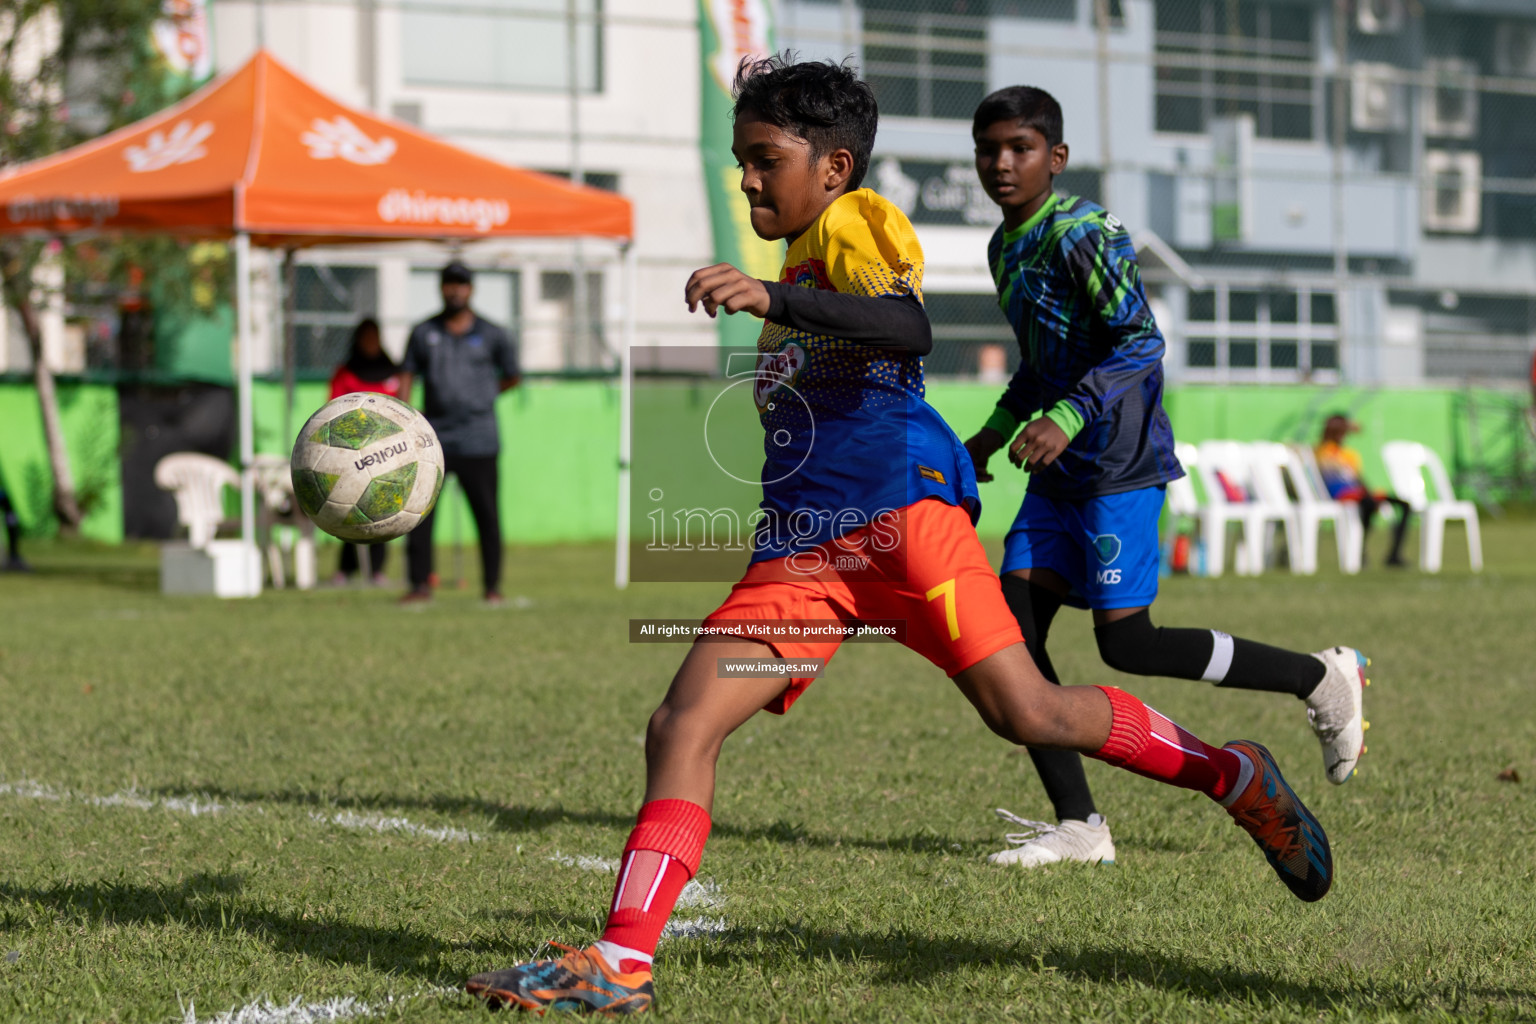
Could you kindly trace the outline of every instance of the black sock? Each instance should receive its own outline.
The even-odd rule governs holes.
[[[1030,748],[1028,752],[1058,820],[1087,820],[1096,810],[1080,756],[1076,751]],[[1061,685],[1045,648],[1045,642],[1051,622],[1061,605],[1060,597],[1045,589],[1015,576],[1004,575],[1001,579],[1004,596],[1025,638],[1026,645],[1040,672],[1051,683]]]
[[[1094,628],[1102,659],[1113,668],[1130,674],[1210,681],[1223,687],[1290,694],[1305,699],[1321,681],[1327,669],[1319,659],[1211,630],[1154,627],[1147,611]]]

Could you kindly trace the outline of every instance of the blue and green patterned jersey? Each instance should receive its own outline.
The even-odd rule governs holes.
[[[988,256],[1002,309],[1017,334],[1022,361],[987,424],[1012,439],[1019,425],[1038,415],[1047,415],[1067,432],[1072,442],[1050,467],[1032,474],[1028,489],[1048,497],[1072,501],[1159,485],[1185,475],[1175,456],[1172,429],[1162,403],[1164,342],[1147,302],[1131,240],[1123,225],[1098,205],[1080,198],[1054,195],[1026,223],[1013,230],[998,229],[990,242]]]

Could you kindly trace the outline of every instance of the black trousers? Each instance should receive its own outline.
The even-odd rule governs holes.
[[[20,537],[20,530],[19,519],[12,502],[4,487],[0,485],[0,517],[3,521],[7,540],[7,561],[18,564],[21,560],[19,547]]]
[[[1359,512],[1367,536],[1382,504],[1390,504],[1396,510],[1397,520],[1393,527],[1392,542],[1388,559],[1389,564],[1402,562],[1402,550],[1408,525],[1408,520],[1411,509],[1407,502],[1392,496],[1386,496],[1379,500],[1368,491],[1359,501]]]
[[[502,555],[502,542],[499,519],[498,461],[496,456],[481,457],[445,456],[445,473],[458,477],[475,523],[480,546],[485,594],[499,593]],[[409,588],[418,591],[427,589],[433,566],[433,544],[434,510],[407,537]]]
[[[339,572],[348,577],[355,575],[360,567],[359,547],[367,547],[371,574],[376,576],[384,571],[387,555],[387,544],[377,544],[363,545],[343,543],[339,563]]]

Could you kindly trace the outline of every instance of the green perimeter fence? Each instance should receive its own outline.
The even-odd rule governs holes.
[[[1177,436],[1190,443],[1210,439],[1312,441],[1328,413],[1347,410],[1364,428],[1351,440],[1364,456],[1370,481],[1386,486],[1379,446],[1390,439],[1418,440],[1439,452],[1464,495],[1484,502],[1533,499],[1536,453],[1527,424],[1528,398],[1524,393],[1483,389],[1378,390],[1295,386],[1186,386],[1171,389],[1164,398]],[[502,396],[498,408],[503,444],[501,481],[503,530],[509,544],[533,544],[611,539],[615,535],[619,392],[612,380],[532,381]],[[78,490],[87,513],[82,533],[89,539],[114,543],[123,539],[119,451],[122,443],[115,386],[64,379],[58,383],[62,421]],[[50,534],[50,477],[36,393],[28,382],[0,382],[0,478],[11,492],[27,533]],[[997,385],[937,380],[929,385],[929,399],[963,438],[984,423],[999,392]],[[283,393],[280,384],[258,381],[255,392],[256,445],[259,452],[286,453],[290,442],[283,435]],[[982,535],[1001,535],[1024,493],[1024,475],[1005,471],[983,489]],[[636,387],[661,391],[646,406],[666,405],[673,394],[679,410],[719,393],[719,381],[641,380]],[[475,536],[463,500],[451,484],[440,506],[438,541]],[[296,426],[326,399],[326,384],[300,383],[293,416]]]

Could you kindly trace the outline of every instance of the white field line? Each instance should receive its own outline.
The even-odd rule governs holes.
[[[725,899],[719,884],[709,880],[696,878],[689,881],[681,892],[675,905],[678,908],[710,908],[719,906]]]
[[[708,907],[716,906],[724,899],[720,886],[713,881],[695,878],[689,881],[680,893],[676,904],[677,908]],[[556,851],[548,860],[563,866],[585,871],[616,873],[620,866],[621,860],[583,855],[569,855]]]
[[[220,802],[206,796],[174,797],[147,796],[134,790],[122,790],[103,796],[58,789],[32,780],[23,779],[15,782],[0,781],[0,796],[62,803],[72,802],[101,807],[123,807],[140,810],[161,810],[197,816],[239,811],[267,812],[261,804],[244,804],[231,801]],[[484,836],[458,828],[425,826],[400,817],[344,811],[333,814],[310,812],[313,821],[352,830],[397,833],[430,838],[442,842],[482,841]]]
[[[720,907],[726,899],[720,884],[707,879],[696,878],[689,881],[680,894],[676,904],[674,915],[663,928],[662,938],[698,938],[721,934],[729,930],[730,926],[725,918],[717,916],[699,916],[688,918],[680,918],[676,912],[686,909],[714,909]]]
[[[731,929],[728,921],[722,917],[699,916],[694,918],[682,919],[673,918],[664,926],[662,938],[698,938],[721,934]]]
[[[447,827],[437,828],[420,825],[402,817],[393,817],[380,814],[359,814],[350,810],[332,815],[312,812],[310,816],[315,821],[337,825],[347,829],[385,833],[401,833],[416,836],[423,836],[446,842],[484,841],[484,836],[461,829]]]
[[[591,856],[570,856],[557,851],[547,860],[568,867],[573,867],[579,870],[612,873],[616,873],[621,862],[617,859],[606,858]]]
[[[723,904],[725,896],[719,883],[703,878],[694,878],[685,885],[675,904],[675,910],[717,908]],[[693,938],[720,934],[729,930],[730,924],[722,917],[701,916],[690,918],[679,918],[675,916],[664,926],[662,938]],[[615,873],[621,864],[618,860],[582,855],[572,856],[557,851],[547,860],[561,865],[579,870]]]
[[[456,991],[445,987],[435,987],[414,993],[400,996],[391,995],[377,1002],[366,1002],[350,996],[333,998],[317,1002],[303,1002],[302,997],[296,996],[287,1004],[277,1004],[265,999],[219,1013],[211,1017],[197,1018],[194,1003],[185,1006],[180,1024],[318,1024],[378,1016],[392,1008],[427,995],[452,993]]]
[[[25,799],[32,799],[56,802],[76,802],[105,807],[126,807],[144,810],[159,808],[195,816],[215,814],[225,811],[239,809],[241,805],[230,803],[220,803],[208,797],[148,797],[131,790],[120,791],[104,796],[77,793],[52,787],[30,780],[23,779],[17,782],[0,782],[0,795],[10,795]]]

